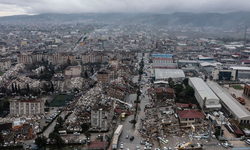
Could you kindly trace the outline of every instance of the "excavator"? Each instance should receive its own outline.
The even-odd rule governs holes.
[[[243,105],[245,105],[245,99],[241,97],[238,97],[237,100],[239,102]]]
[[[237,101],[243,105],[245,105],[245,99],[241,97],[236,97],[236,95],[235,94],[231,94],[231,96],[235,98]]]

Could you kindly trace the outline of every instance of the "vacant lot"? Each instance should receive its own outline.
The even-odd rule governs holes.
[[[55,97],[50,104],[51,107],[58,107],[65,106],[65,105],[67,102],[72,100],[73,96],[74,95],[59,95]]]

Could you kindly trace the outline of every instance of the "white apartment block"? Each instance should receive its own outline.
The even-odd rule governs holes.
[[[44,114],[44,101],[41,99],[38,99],[34,100],[11,100],[10,103],[10,115],[13,116],[24,116],[35,115]]]

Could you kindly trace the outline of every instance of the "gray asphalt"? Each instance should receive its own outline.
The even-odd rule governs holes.
[[[138,131],[139,127],[140,119],[144,119],[145,118],[145,114],[143,109],[145,105],[145,103],[148,103],[149,101],[148,97],[145,94],[145,98],[142,98],[140,105],[141,109],[137,116],[138,116],[137,123],[134,129],[133,124],[132,124],[128,121],[131,120],[134,118],[134,115],[128,116],[125,121],[122,121],[119,123],[123,125],[123,133],[121,134],[118,146],[120,149],[120,143],[123,142],[124,144],[124,148],[122,149],[130,148],[128,149],[132,150],[136,148],[136,146],[140,146],[140,149],[143,150],[144,145],[140,145],[140,142],[142,139],[139,132]],[[136,99],[136,94],[132,94],[128,96],[127,99],[128,102],[131,102],[132,99]],[[124,138],[127,136],[125,135],[133,136],[135,137],[133,141],[129,141],[131,140]],[[146,90],[146,87],[143,87],[142,91],[143,95]],[[138,79],[138,77],[133,77],[136,78]]]
[[[43,133],[44,136],[48,138],[50,133],[53,131],[56,124],[57,117],[52,123]],[[64,117],[66,112],[62,112],[60,115],[63,119]]]

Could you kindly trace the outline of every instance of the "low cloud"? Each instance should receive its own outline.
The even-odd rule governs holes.
[[[146,0],[0,0],[0,16],[15,14],[30,14],[53,13],[87,13],[91,12],[96,13],[122,12],[129,13],[162,13],[185,12],[217,12],[221,13],[239,11],[250,11],[250,0],[239,0],[235,1],[231,0],[150,0],[152,1]]]

